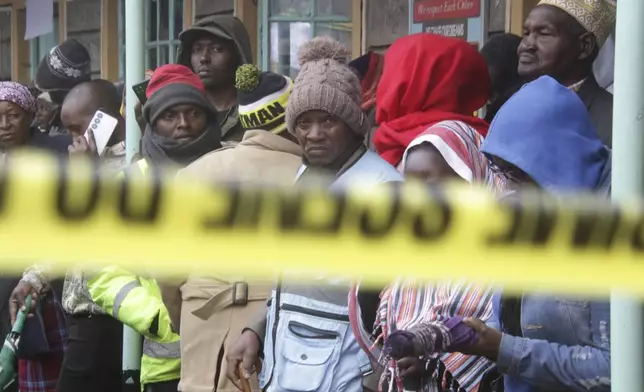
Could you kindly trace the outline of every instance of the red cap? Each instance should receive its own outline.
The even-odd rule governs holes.
[[[200,78],[189,68],[183,65],[175,64],[169,64],[158,67],[154,72],[146,90],[146,96],[148,99],[157,91],[170,84],[185,84],[193,87],[197,89],[205,95],[205,88]]]

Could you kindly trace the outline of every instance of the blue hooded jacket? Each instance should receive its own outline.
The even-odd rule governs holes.
[[[610,150],[604,146],[592,125],[586,108],[576,94],[549,77],[545,76],[521,88],[500,110],[492,123],[489,134],[482,147],[484,153],[498,157],[520,168],[540,186],[548,191],[557,192],[564,190],[609,192],[611,175]],[[500,372],[504,374],[505,392],[550,392],[557,391],[610,392],[610,310],[608,302],[562,297],[542,293],[522,295],[520,318],[523,338],[503,333],[496,364]],[[504,330],[499,321],[501,290],[495,293],[493,301],[494,314],[487,324],[491,327]]]
[[[481,150],[486,154],[496,156],[516,166],[530,176],[540,187],[550,191],[590,191],[609,187],[610,179],[610,150],[604,146],[592,124],[586,107],[577,95],[548,76],[544,76],[526,85],[507,101],[496,115]]]

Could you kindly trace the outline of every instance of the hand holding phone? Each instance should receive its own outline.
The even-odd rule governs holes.
[[[102,156],[118,124],[118,120],[102,111],[98,110],[93,117],[85,134],[85,138],[91,147],[95,147],[96,153],[100,156]],[[94,146],[90,145],[94,144]]]

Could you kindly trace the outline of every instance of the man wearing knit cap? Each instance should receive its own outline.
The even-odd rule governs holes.
[[[219,124],[214,120],[216,115],[205,95],[205,89],[201,80],[188,67],[177,64],[159,66],[152,75],[146,91],[147,101],[143,108],[143,114],[148,125],[142,141],[142,158],[127,169],[137,169],[144,174],[152,167],[166,165],[182,168],[209,152],[221,147]],[[93,301],[105,311],[144,336],[143,355],[141,359],[141,383],[145,392],[177,391],[181,367],[179,335],[172,328],[168,309],[162,304],[159,286],[156,280],[141,276],[122,268],[110,266],[97,273],[88,281],[87,286]],[[131,288],[131,282],[140,282],[135,288]]]
[[[228,377],[237,384],[241,377],[248,378],[255,370],[254,366],[262,348],[264,356],[260,377],[260,386],[265,392],[284,391],[316,391],[363,392],[363,380],[373,372],[368,356],[361,348],[349,324],[348,296],[350,281],[327,276],[314,277],[318,284],[304,285],[297,283],[301,277],[287,271],[270,300],[268,309],[264,308],[238,339],[228,356]],[[369,187],[384,182],[402,181],[401,174],[375,153],[368,150],[362,141],[370,126],[361,108],[362,94],[359,78],[345,63],[349,51],[338,42],[328,37],[318,37],[301,46],[299,54],[301,68],[293,87],[286,113],[287,128],[298,140],[303,152],[303,164],[297,172],[296,186],[311,182],[322,183],[331,189],[341,189],[355,185]],[[243,368],[242,375],[234,371],[240,362]]]
[[[52,48],[48,54],[43,57],[39,64],[34,81],[37,88],[42,92],[49,92],[52,100],[55,104],[62,105],[67,93],[77,85],[91,79],[91,59],[88,51],[80,42],[72,38],[66,40],[61,44]]]
[[[177,64],[169,64],[156,69],[146,90],[147,101],[143,108],[143,115],[148,125],[143,135],[141,152],[147,162],[156,166],[164,164],[177,165],[182,168],[208,153],[221,147],[221,129],[216,119],[216,114],[211,104],[206,97],[206,91],[202,82],[188,67]]]
[[[174,327],[180,329],[182,345],[182,368],[180,390],[191,392],[233,392],[237,389],[225,376],[228,371],[224,357],[230,354],[231,345],[254,315],[265,309],[265,302],[273,289],[272,281],[248,280],[240,277],[236,280],[191,276],[183,284],[162,286],[165,305],[170,311]],[[236,72],[236,83],[238,94],[240,123],[245,131],[243,139],[239,144],[215,151],[194,162],[179,173],[180,177],[211,183],[215,181],[232,181],[244,183],[291,186],[301,163],[301,151],[294,138],[286,131],[285,116],[293,83],[288,77],[269,72],[261,72],[253,65],[243,65]],[[253,391],[260,391],[255,377],[251,382]]]
[[[613,100],[612,95],[599,86],[593,74],[593,63],[598,56],[599,50],[613,30],[616,14],[615,3],[607,0],[541,0],[537,6],[531,11],[524,25],[524,37],[518,49],[519,59],[518,71],[521,76],[530,79],[535,79],[542,75],[549,75],[562,84],[577,92],[589,111],[591,119],[603,142],[610,147],[612,140],[612,110]]]
[[[192,26],[181,32],[179,36],[180,44],[178,55],[178,63],[188,66],[200,77],[206,88],[208,98],[217,112],[217,117],[222,129],[222,142],[237,144],[242,139],[244,132],[243,125],[239,122],[237,110],[237,92],[235,88],[235,72],[239,65],[253,63],[249,36],[242,22],[237,17],[226,15],[215,15],[198,21]]]

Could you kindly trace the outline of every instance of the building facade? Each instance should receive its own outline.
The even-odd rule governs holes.
[[[242,20],[250,34],[257,64],[263,68],[293,76],[298,72],[297,50],[303,42],[317,35],[330,35],[348,46],[355,57],[368,50],[384,51],[398,37],[418,31],[430,31],[462,38],[478,45],[483,44],[490,35],[506,31],[519,33],[527,12],[538,0],[145,0],[146,30],[146,65],[149,69],[175,60],[179,32],[197,19],[216,14],[235,14]],[[0,79],[12,79],[27,83],[32,79],[39,60],[56,44],[70,37],[76,38],[87,47],[92,58],[92,72],[94,77],[101,77],[114,81],[124,77],[125,51],[124,0],[54,0],[53,29],[50,33],[30,40],[24,40],[26,25],[25,0],[0,0]],[[449,13],[453,7],[458,12]]]

